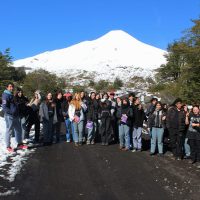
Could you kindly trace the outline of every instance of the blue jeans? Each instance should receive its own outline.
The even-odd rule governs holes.
[[[158,146],[158,151],[161,155],[163,152],[163,139],[164,129],[162,128],[157,128],[153,127],[151,133],[151,153],[155,153],[156,147],[157,144]]]
[[[142,146],[142,137],[141,139],[142,131],[142,127],[137,127],[139,128],[134,127],[133,129],[133,133],[132,137],[133,141],[133,147],[134,149],[138,149],[141,150]]]
[[[120,147],[124,147],[125,145],[125,148],[129,149],[130,147],[130,137],[129,133],[130,129],[127,125],[123,124],[120,124],[119,127],[119,137]],[[124,142],[125,140],[125,144]]]
[[[73,125],[72,123],[69,119],[68,117],[66,120],[65,118],[66,130],[66,140],[69,141],[71,140],[70,134],[70,130],[72,132],[72,136],[74,131],[73,128],[74,130]]]
[[[19,118],[20,117],[16,117],[9,115],[5,114],[4,117],[6,122],[6,126],[5,139],[6,147],[10,147],[11,143],[10,141],[13,130],[14,130],[15,135],[15,139],[18,144],[21,144],[22,142],[22,132],[20,123]]]
[[[184,148],[185,152],[185,154],[186,156],[190,156],[191,153],[189,144],[188,143],[188,138],[185,138]]]
[[[19,121],[21,126],[22,136],[22,140],[26,139],[25,138],[25,130],[24,130],[22,125],[26,122],[26,118],[24,116],[23,118],[19,118]]]
[[[88,133],[87,140],[90,140],[88,141],[94,140],[97,128],[97,123],[95,122],[93,122],[93,128],[92,129],[88,129]]]
[[[72,122],[73,126],[73,141],[77,143],[78,142],[82,142],[83,140],[83,135],[84,121],[80,121],[79,123]]]

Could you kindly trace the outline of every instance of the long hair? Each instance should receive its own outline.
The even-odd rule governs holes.
[[[72,104],[75,108],[75,110],[80,110],[81,108],[81,102],[82,102],[80,93],[75,93],[71,102],[69,103]]]

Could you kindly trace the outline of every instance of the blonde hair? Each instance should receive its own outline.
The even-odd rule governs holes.
[[[70,104],[72,104],[75,108],[75,110],[80,110],[81,108],[81,102],[82,102],[80,93],[75,93],[72,100]]]

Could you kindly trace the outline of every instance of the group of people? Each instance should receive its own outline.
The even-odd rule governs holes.
[[[188,110],[188,106],[183,104],[181,99],[177,99],[169,106],[164,105],[154,97],[149,104],[144,108],[139,97],[135,97],[134,93],[131,93],[127,96],[115,98],[114,92],[106,93],[100,93],[92,92],[88,95],[84,92],[72,94],[68,92],[64,94],[59,89],[55,95],[50,92],[45,96],[41,95],[40,91],[36,90],[30,102],[25,96],[19,87],[13,95],[14,87],[13,83],[9,83],[2,95],[2,104],[6,125],[5,141],[8,152],[12,152],[15,150],[11,147],[10,138],[14,130],[16,140],[18,144],[17,148],[24,149],[28,148],[27,144],[29,141],[29,134],[33,124],[35,128],[34,143],[41,143],[45,146],[60,141],[62,124],[65,123],[66,131],[66,143],[73,142],[76,147],[83,145],[85,143],[88,145],[93,145],[99,141],[103,146],[107,146],[112,143],[119,143],[119,149],[125,151],[131,150],[133,152],[142,151],[142,135],[143,123],[146,121],[150,137],[150,155],[154,155],[158,152],[158,156],[163,156],[164,151],[163,144],[163,139],[166,134],[169,138],[169,146],[175,159],[180,160],[185,157],[190,159],[190,163],[200,162],[200,114],[198,105],[194,105],[192,109]]]

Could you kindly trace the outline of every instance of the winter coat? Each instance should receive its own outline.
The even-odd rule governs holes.
[[[78,111],[79,115],[78,113],[79,116],[78,116],[80,119],[80,121],[84,121],[85,119],[85,113],[87,109],[87,108],[86,104],[82,102],[81,104],[81,108],[80,110],[76,110],[74,105],[72,104],[69,105],[68,114],[69,114],[69,118],[71,122],[75,119],[75,115],[78,115],[76,114]]]
[[[133,116],[133,111],[132,107],[131,107],[128,105],[126,106],[122,104],[122,106],[118,107],[117,108],[116,116],[118,120],[117,120],[119,125],[124,124],[125,124],[130,127],[131,125],[131,120]],[[127,122],[125,123],[122,121],[121,120],[123,114],[125,114],[128,118],[127,117]]]
[[[4,114],[12,116],[19,116],[19,112],[17,104],[15,103],[13,94],[8,90],[5,90],[2,95],[2,106]]]
[[[163,117],[167,115],[166,114],[163,110],[155,110],[154,112],[149,115],[148,122],[148,127],[151,128],[153,127],[158,128],[165,128],[166,126],[166,120],[162,120]]]
[[[173,106],[169,108],[167,113],[166,120],[166,124],[168,129],[177,129],[179,131],[185,131],[186,127],[185,121],[186,117],[184,110],[177,111],[179,110],[174,106]]]
[[[133,116],[134,114],[133,119],[134,119],[133,123],[133,127],[137,128],[139,127],[143,127],[143,122],[147,119],[145,113],[143,109],[139,109],[138,106],[133,106]]]
[[[107,117],[111,118],[111,108],[112,104],[111,106],[111,101],[107,100],[103,100],[102,98],[100,105],[99,119],[107,118]]]
[[[69,117],[68,111],[69,107],[69,102],[67,101],[63,101],[61,105],[62,114],[65,119],[68,119]]]
[[[87,120],[92,121],[94,122],[98,120],[98,115],[100,107],[100,106],[97,100],[96,99],[92,100],[92,98],[88,103],[88,109],[87,116]]]
[[[155,109],[155,105],[151,103],[150,105],[149,103],[149,107],[148,105],[146,112],[146,116],[148,116],[153,113]]]
[[[48,106],[46,102],[42,102],[40,105],[39,111],[40,121],[43,122],[46,120],[49,121],[50,117],[49,114],[49,110]],[[57,123],[58,120],[57,119],[56,107],[54,107],[52,108],[53,112],[53,117],[52,115],[53,119],[53,124]]]
[[[200,115],[196,115],[192,113],[189,115],[189,122],[190,120],[189,127],[187,133],[188,140],[189,139],[200,140],[200,128],[198,127],[193,127],[192,125],[193,123],[198,124],[200,124]]]
[[[62,111],[62,100],[56,99],[55,102],[56,106],[56,110],[58,122],[64,122],[64,119]]]
[[[28,101],[28,98],[24,96],[18,97],[20,96],[15,96],[14,98],[15,102],[17,105],[19,110],[19,114],[20,118],[26,117],[28,114],[29,109],[27,105]]]

